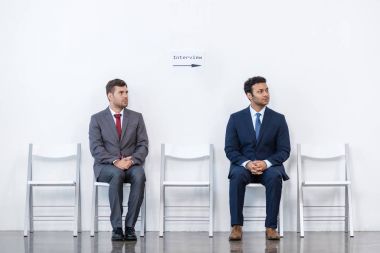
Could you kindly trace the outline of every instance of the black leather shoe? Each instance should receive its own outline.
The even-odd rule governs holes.
[[[137,238],[135,233],[135,229],[131,227],[126,227],[125,232],[125,240],[128,241],[137,241]]]
[[[112,237],[111,240],[114,241],[123,241],[124,239],[124,237],[123,232],[121,228],[116,228],[118,229],[114,229],[112,233]]]

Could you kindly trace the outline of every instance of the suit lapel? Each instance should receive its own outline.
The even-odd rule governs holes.
[[[104,112],[106,124],[108,127],[114,138],[118,141],[119,141],[118,135],[117,132],[115,123],[114,118],[108,107]]]
[[[263,121],[260,130],[259,137],[257,143],[258,144],[262,139],[263,134],[267,131],[268,127],[269,127],[272,115],[272,110],[267,107],[265,110]]]
[[[127,127],[129,120],[128,116],[129,117],[127,110],[128,109],[124,109],[123,112],[123,116],[122,129],[121,140],[119,141],[123,140],[124,137],[126,132]]]
[[[250,136],[253,136],[253,140],[256,141],[256,137],[254,136],[256,136],[253,124],[252,115],[251,117],[250,109],[248,106],[247,108],[244,112],[244,121],[248,128]]]

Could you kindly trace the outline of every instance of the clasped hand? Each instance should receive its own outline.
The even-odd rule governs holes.
[[[255,161],[251,161],[247,163],[246,168],[254,175],[261,175],[267,168],[267,166],[265,162],[261,160],[257,160]]]
[[[132,160],[132,156],[127,156],[129,157],[126,157],[116,161],[113,165],[120,169],[124,170],[128,170],[133,164]]]

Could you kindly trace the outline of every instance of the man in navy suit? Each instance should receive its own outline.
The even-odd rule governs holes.
[[[242,236],[244,195],[245,196],[246,185],[250,183],[260,183],[264,185],[266,189],[266,218],[265,222],[266,232],[266,238],[272,240],[279,240],[279,235],[277,231],[277,220],[282,189],[282,181],[290,179],[285,171],[283,164],[288,158],[290,153],[290,144],[288,127],[285,118],[282,114],[276,112],[267,107],[270,97],[266,79],[258,76],[248,79],[244,84],[244,90],[248,99],[250,100],[250,106],[231,115],[226,129],[225,146],[225,152],[227,157],[231,162],[229,174],[230,184],[229,194],[230,198],[231,232],[228,240],[241,240]]]

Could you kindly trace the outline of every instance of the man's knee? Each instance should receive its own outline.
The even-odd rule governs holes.
[[[119,169],[116,169],[112,171],[111,176],[112,176],[110,184],[116,184],[123,183],[125,178],[125,174],[123,170]]]
[[[131,183],[134,183],[141,184],[145,183],[146,179],[145,173],[143,168],[139,167],[135,167],[131,174]]]
[[[236,166],[231,169],[229,177],[231,183],[232,182],[247,184],[250,182],[250,172],[245,168],[241,166]]]
[[[119,184],[123,182],[125,178],[125,174],[124,171],[112,165],[108,165],[101,170],[100,174],[97,179],[97,181],[102,182],[106,182],[110,184],[111,185],[115,185]]]
[[[265,181],[269,184],[278,184],[282,185],[282,176],[280,171],[274,167],[269,167],[265,172]]]

